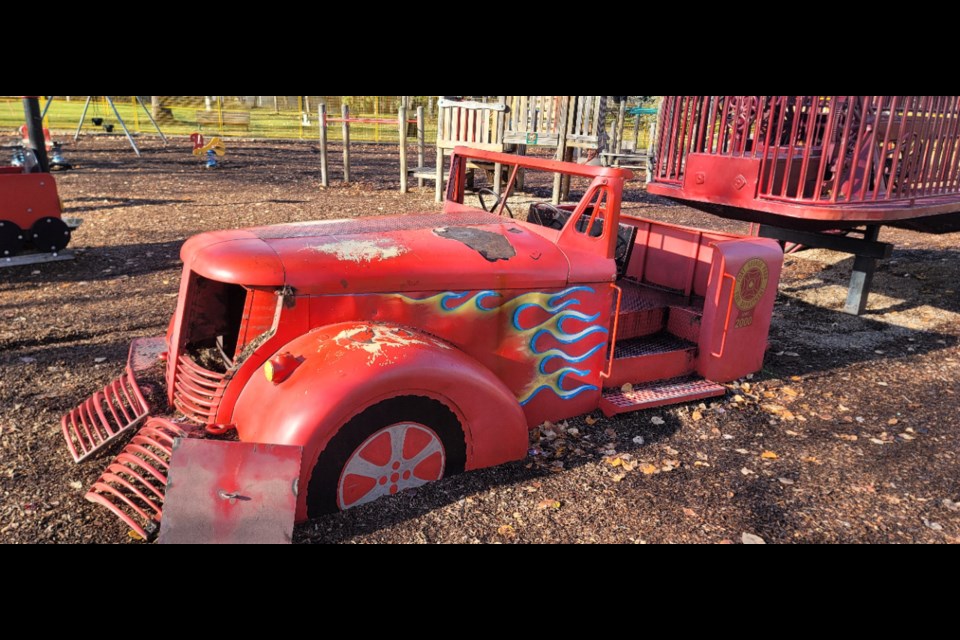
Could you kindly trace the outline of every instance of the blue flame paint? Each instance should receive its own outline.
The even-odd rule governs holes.
[[[526,405],[543,390],[550,390],[562,399],[567,400],[586,392],[599,390],[595,385],[574,383],[572,388],[565,387],[568,376],[589,377],[593,370],[564,366],[550,373],[545,370],[549,362],[558,358],[565,364],[576,364],[584,362],[606,346],[605,342],[594,346],[581,356],[574,356],[558,346],[541,352],[537,342],[545,335],[551,336],[562,345],[573,346],[594,335],[608,334],[607,326],[592,324],[600,318],[600,313],[588,315],[572,308],[581,304],[580,299],[569,297],[576,293],[594,294],[595,290],[588,286],[576,286],[557,293],[530,292],[504,302],[502,294],[491,290],[481,291],[470,296],[470,292],[447,292],[421,299],[400,296],[406,301],[418,304],[437,303],[441,311],[447,314],[458,314],[506,312],[510,314],[510,325],[517,334],[528,338],[527,346],[536,359],[535,376],[519,396],[520,405]],[[529,326],[523,324],[522,317],[528,309],[538,309],[548,315],[545,319]],[[566,330],[565,324],[574,321],[588,325],[578,331]]]

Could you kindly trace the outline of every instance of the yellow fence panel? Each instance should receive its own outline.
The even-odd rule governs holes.
[[[195,132],[230,137],[315,140],[319,138],[319,109],[321,102],[326,104],[330,117],[339,117],[342,103],[349,105],[351,117],[375,119],[395,119],[403,99],[399,96],[140,96],[143,107],[131,96],[93,96],[90,101],[80,134],[99,133],[111,128],[114,134],[123,133],[116,116],[119,115],[132,133],[141,134],[156,133],[144,109],[148,108],[166,135],[188,135]],[[55,96],[48,106],[45,125],[53,131],[74,133],[80,123],[88,96]],[[351,124],[351,141],[397,144],[399,137],[398,126],[391,124]],[[23,112],[19,97],[0,97],[0,129],[14,131],[23,123]],[[434,137],[436,129],[436,97],[415,97],[408,97],[408,113],[414,118],[417,106],[425,106],[427,139]],[[341,126],[329,126],[329,141],[342,140]],[[410,138],[416,134],[411,128]]]

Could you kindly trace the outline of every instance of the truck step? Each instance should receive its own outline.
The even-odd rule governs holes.
[[[618,335],[620,339],[626,340],[658,333],[663,330],[666,324],[667,311],[666,307],[655,307],[621,312],[619,318]]]
[[[696,343],[699,342],[702,318],[702,312],[696,309],[689,307],[670,307],[666,328],[668,332],[685,340]]]
[[[628,280],[621,280],[618,284],[622,287],[623,295],[620,311],[618,333],[619,339],[629,339],[655,334],[663,330],[666,324],[668,307],[673,304],[681,304],[684,299],[678,295],[660,291],[634,283]]]
[[[629,393],[619,388],[604,389],[600,407],[605,416],[610,417],[615,415],[668,405],[694,401],[723,395],[726,391],[724,387],[709,381],[693,377],[684,377],[638,385]]]
[[[656,334],[627,340],[618,340],[615,346],[613,368],[607,385],[617,387],[627,382],[636,384],[675,378],[692,373],[695,369],[697,345],[665,332],[661,332]]]

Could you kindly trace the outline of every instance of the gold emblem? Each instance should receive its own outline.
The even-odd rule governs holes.
[[[734,300],[737,307],[744,312],[750,311],[756,307],[766,290],[769,278],[769,268],[761,258],[754,258],[747,261],[740,270],[736,278],[736,284],[734,294]]]

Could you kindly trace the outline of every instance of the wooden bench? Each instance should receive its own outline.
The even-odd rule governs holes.
[[[611,166],[640,171],[650,171],[650,164],[651,160],[648,154],[642,153],[624,151],[623,153],[605,152],[601,154],[602,162],[604,166]]]
[[[224,127],[232,126],[249,130],[251,118],[249,112],[225,112],[198,110],[196,113],[196,120],[198,125],[202,125],[220,126],[221,122]]]

